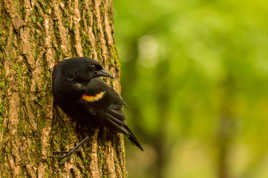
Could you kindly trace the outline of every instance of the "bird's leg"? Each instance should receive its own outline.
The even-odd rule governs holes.
[[[74,152],[78,151],[79,147],[90,138],[88,136],[85,138],[80,142],[73,148],[69,151],[57,152],[53,152],[53,154],[64,154],[64,155],[59,157],[59,159],[63,159],[71,156]]]

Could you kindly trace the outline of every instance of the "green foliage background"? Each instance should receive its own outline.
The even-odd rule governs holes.
[[[127,107],[128,122],[142,142],[145,148],[145,152],[141,152],[129,145],[127,158],[129,177],[142,178],[212,178],[216,177],[253,178],[268,178],[268,171],[268,133],[268,85],[268,0],[235,0],[177,0],[155,0],[137,1],[115,0],[115,33],[121,61],[122,81],[122,94],[129,106]]]

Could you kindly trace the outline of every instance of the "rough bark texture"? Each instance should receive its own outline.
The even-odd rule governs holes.
[[[83,146],[80,153],[72,155],[70,160],[63,163],[51,157],[53,151],[70,150],[81,138],[75,133],[74,124],[57,108],[53,107],[53,100],[51,92],[51,74],[54,63],[67,57],[86,56],[97,59],[110,71],[114,74],[115,80],[110,82],[119,93],[120,88],[119,79],[119,66],[118,57],[114,42],[113,31],[113,16],[111,0],[54,0],[50,1],[42,0],[1,0],[0,5],[0,73],[1,78],[0,86],[0,177],[90,177],[94,178],[103,177],[126,177],[123,137],[119,135],[112,135],[106,130],[102,131],[96,130],[88,133],[91,137],[91,141]]]

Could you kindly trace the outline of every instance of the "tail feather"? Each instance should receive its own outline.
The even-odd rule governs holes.
[[[141,145],[138,141],[136,137],[128,127],[122,120],[118,119],[112,115],[108,113],[106,113],[106,117],[110,125],[120,132],[124,133],[132,143],[138,147],[139,149],[143,151],[143,149]]]
[[[121,121],[125,120],[125,117],[123,112],[121,112],[123,111],[112,107],[109,107],[107,110],[107,112],[113,116],[117,119],[120,119]]]
[[[141,145],[138,141],[136,137],[126,125],[125,126],[129,132],[128,139],[134,144],[141,150],[144,151],[143,147]]]

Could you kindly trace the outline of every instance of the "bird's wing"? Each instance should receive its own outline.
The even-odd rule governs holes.
[[[143,149],[141,145],[136,137],[133,133],[125,123],[124,121],[119,119],[120,118],[115,117],[111,114],[107,112],[105,115],[106,120],[110,126],[119,132],[120,132],[126,135],[131,142],[136,145],[139,149],[143,151]]]
[[[105,82],[100,79],[92,79],[88,85],[87,85],[85,93],[83,94],[81,99],[85,102],[85,106],[92,115],[92,112],[101,112],[109,114],[114,117],[120,120],[125,120],[125,117],[123,111],[124,102],[121,98],[112,87],[108,86]]]
[[[87,110],[91,115],[95,115],[99,120],[107,126],[111,127],[112,129],[122,133],[126,135],[132,143],[133,142],[139,149],[143,150],[136,137],[128,127],[124,121],[125,117],[122,109],[125,104],[123,100],[121,98],[112,87],[108,86],[105,82],[100,79],[95,78],[97,79],[92,79],[89,83],[86,88],[87,88],[85,94],[83,94],[81,100],[85,103],[84,105]]]

